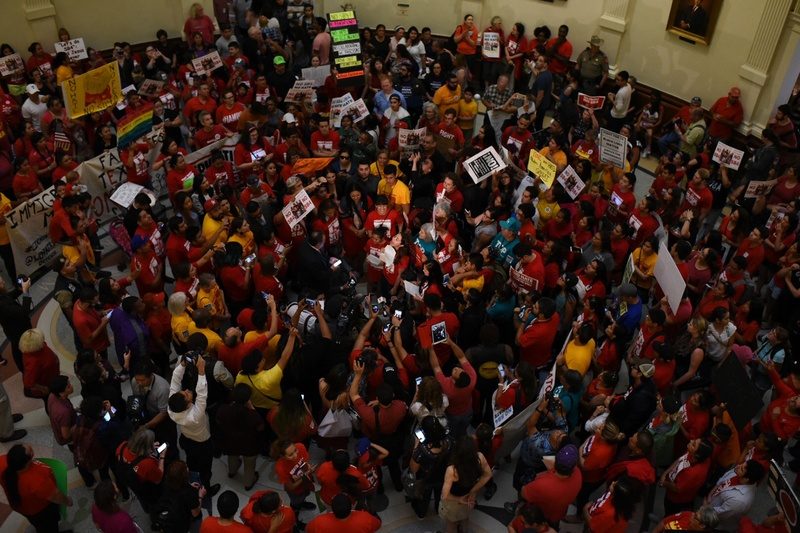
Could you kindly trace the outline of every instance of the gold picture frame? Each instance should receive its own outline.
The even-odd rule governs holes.
[[[709,45],[711,40],[722,5],[723,0],[672,0],[669,17],[667,23],[666,30],[684,40],[696,44]]]

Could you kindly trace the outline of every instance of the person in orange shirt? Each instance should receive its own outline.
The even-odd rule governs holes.
[[[219,517],[211,516],[206,517],[203,521],[200,528],[200,533],[251,533],[254,531],[250,527],[239,522],[234,519],[235,515],[239,508],[239,499],[236,493],[230,490],[226,490],[219,495],[217,502],[217,508],[219,513]]]
[[[289,506],[284,505],[279,494],[271,490],[265,490],[254,493],[240,515],[243,521],[254,532],[285,533],[292,533],[297,520],[295,513]]]
[[[467,66],[470,72],[474,73],[479,59],[477,55],[477,47],[479,35],[479,31],[475,25],[473,15],[468,14],[463,17],[463,23],[456,27],[453,35],[453,39],[456,44],[457,53],[456,60],[456,66]]]

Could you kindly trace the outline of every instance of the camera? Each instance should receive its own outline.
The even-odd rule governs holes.
[[[363,365],[366,369],[370,370],[376,366],[377,362],[377,353],[372,349],[368,349],[370,350],[365,350],[357,357],[356,361]]]
[[[188,351],[183,355],[183,359],[187,365],[195,365],[197,361],[203,354],[198,351]]]

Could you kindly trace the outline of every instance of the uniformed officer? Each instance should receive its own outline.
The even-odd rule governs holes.
[[[581,85],[581,91],[587,94],[592,95],[600,94],[601,89],[606,81],[608,76],[608,68],[609,64],[607,55],[599,49],[605,41],[595,34],[589,42],[590,46],[585,49],[577,58],[577,67],[580,72],[582,82]]]

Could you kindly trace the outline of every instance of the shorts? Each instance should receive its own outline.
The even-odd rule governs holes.
[[[453,500],[448,500],[442,499],[440,502],[438,513],[441,518],[449,522],[459,522],[467,519],[469,515],[471,508],[470,506]]]

